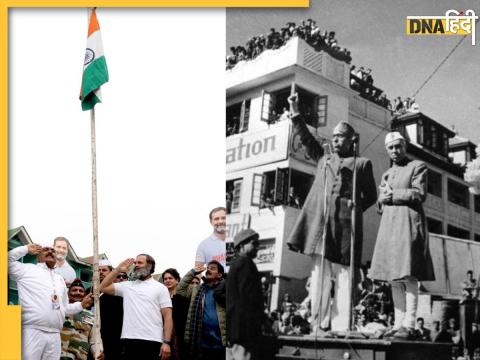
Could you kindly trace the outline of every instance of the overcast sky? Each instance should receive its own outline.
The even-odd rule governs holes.
[[[261,34],[267,34],[272,26],[278,30],[290,21],[298,23],[303,19],[313,18],[321,30],[335,31],[339,46],[345,47],[351,51],[353,59],[351,64],[371,68],[375,86],[384,90],[391,99],[398,96],[405,98],[413,94],[460,40],[461,36],[405,36],[405,27],[406,17],[410,15],[435,15],[444,16],[448,9],[465,10],[472,9],[480,16],[480,6],[478,1],[422,0],[370,0],[366,1],[344,0],[310,0],[310,9],[227,9],[227,34],[226,38],[227,52],[230,46],[243,45],[249,37]],[[466,38],[453,54],[416,97],[420,110],[428,116],[448,127],[454,124],[460,136],[468,138],[475,143],[480,143],[480,65],[480,22],[476,28],[476,46],[472,46],[470,36]]]
[[[208,217],[211,208],[224,204],[225,196],[225,100],[224,75],[225,9],[103,9],[97,10],[111,82],[102,87],[103,103],[96,106],[98,200],[100,252],[105,252],[115,265],[121,260],[145,252],[157,258],[157,273],[174,266],[183,274],[192,267],[197,244],[212,232]],[[79,257],[92,256],[90,121],[89,112],[82,112],[78,98],[87,36],[87,13],[85,9],[17,9],[10,10],[10,38],[9,229],[24,225],[34,242],[50,242],[57,236],[68,237]]]

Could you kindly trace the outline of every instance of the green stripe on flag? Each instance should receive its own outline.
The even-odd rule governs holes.
[[[82,110],[85,111],[93,109],[93,107],[98,103],[102,101],[96,96],[94,92],[92,92],[85,98],[81,101]]]
[[[98,88],[109,80],[107,67],[105,57],[101,55],[101,57],[92,62],[84,71],[82,83],[82,110],[89,110],[93,108],[100,100],[94,93]]]

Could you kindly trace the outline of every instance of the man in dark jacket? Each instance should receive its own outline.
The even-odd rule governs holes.
[[[261,345],[261,328],[264,315],[264,309],[261,278],[253,259],[257,256],[259,245],[259,234],[251,229],[246,229],[238,233],[234,238],[234,245],[236,257],[231,262],[227,283],[227,333],[229,342],[232,347],[232,354],[235,359],[260,359],[258,346]]]
[[[375,203],[377,194],[371,161],[365,158],[354,156],[354,146],[357,136],[352,126],[345,122],[340,122],[333,130],[332,143],[334,154],[324,155],[323,148],[310,132],[298,110],[298,96],[296,94],[289,97],[291,116],[294,132],[298,134],[307,154],[318,163],[316,177],[287,242],[289,249],[313,256],[313,267],[310,293],[312,301],[312,314],[315,320],[314,326],[323,329],[330,328],[336,331],[346,331],[349,327],[351,285],[349,280],[350,274],[350,246],[352,230],[352,208],[355,208],[355,226],[354,230],[355,242],[355,266],[359,267],[362,253],[363,230],[362,221],[364,211]],[[356,198],[353,200],[353,183],[354,173],[356,173]],[[332,278],[334,286],[333,306],[331,302]]]
[[[203,265],[199,264],[182,278],[176,289],[176,294],[189,299],[190,303],[187,318],[184,335],[184,343],[189,352],[188,358],[191,360],[225,360],[226,334],[225,297],[221,291],[224,275],[224,268],[218,261],[212,260],[207,265],[207,270],[203,279],[204,283],[198,286],[192,287],[188,287],[192,280],[196,275],[202,273],[204,269]]]

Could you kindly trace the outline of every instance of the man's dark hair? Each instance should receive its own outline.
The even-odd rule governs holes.
[[[468,274],[469,274],[473,275],[473,271],[472,270],[468,270],[467,273]]]
[[[164,277],[167,273],[171,275],[178,281],[180,281],[180,275],[178,271],[174,268],[167,268],[162,274],[162,282],[164,279]]]
[[[223,211],[222,210],[226,212],[226,208],[224,207],[217,207],[213,209],[212,209],[209,214],[209,219],[211,222],[213,214],[219,211]]]
[[[224,267],[219,262],[215,260],[210,260],[212,261],[208,262],[207,267],[212,264],[218,265],[217,266],[218,272],[222,274],[222,278],[223,278],[225,273],[224,272]]]
[[[147,254],[140,254],[137,256],[145,256],[146,258],[146,263],[151,265],[150,274],[153,274],[155,269],[155,261],[153,257]]]
[[[424,322],[424,318],[422,317],[418,317],[417,320],[417,322],[421,320],[423,322]]]

